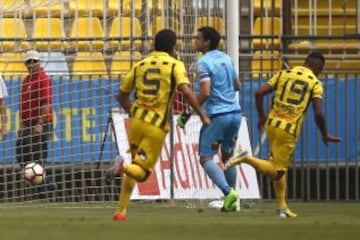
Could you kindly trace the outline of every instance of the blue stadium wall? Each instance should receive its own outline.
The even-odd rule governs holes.
[[[117,96],[119,81],[109,80],[85,80],[56,77],[53,79],[54,107],[56,118],[54,136],[51,147],[49,159],[57,163],[76,162],[88,162],[99,159],[101,140],[105,131],[110,109],[118,107]],[[323,81],[324,87],[324,113],[327,119],[329,133],[343,137],[339,145],[331,144],[327,147],[322,143],[321,136],[316,127],[311,108],[309,109],[294,157],[296,162],[353,161],[360,158],[360,115],[360,101],[357,95],[360,91],[360,85],[356,79],[348,79],[344,81],[328,79]],[[18,111],[21,80],[6,81],[9,92],[8,102],[8,110],[11,114],[11,127],[6,141],[2,143],[2,162],[11,163],[15,161],[16,117]],[[255,110],[254,93],[260,83],[255,81],[245,81],[241,100],[244,112],[248,118],[249,131],[253,147],[258,144],[260,134],[256,131],[257,115]],[[113,142],[106,141],[103,158],[107,162],[116,155],[116,148]],[[260,157],[267,157],[267,145],[263,143]],[[10,100],[12,108],[10,109]]]

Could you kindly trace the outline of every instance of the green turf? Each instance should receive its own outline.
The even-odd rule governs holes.
[[[131,204],[128,210],[129,218],[126,222],[115,222],[111,219],[116,203],[88,204],[24,204],[20,205],[0,204],[0,240],[23,240],[27,239],[36,240],[112,240],[116,239],[127,240],[166,240],[188,240],[194,239],[199,240],[224,239],[251,240],[255,239],[264,240],[293,240],[300,239],[313,240],[345,240],[360,239],[360,203],[290,203],[291,209],[298,213],[299,217],[295,219],[281,219],[276,217],[273,203],[258,203],[250,209],[243,209],[239,212],[231,213],[223,213],[213,209],[185,208],[184,206],[170,207],[163,204]]]

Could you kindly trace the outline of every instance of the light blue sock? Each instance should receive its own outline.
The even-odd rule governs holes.
[[[202,164],[202,166],[207,174],[210,178],[215,184],[221,190],[225,196],[229,194],[230,190],[230,187],[227,181],[226,180],[223,170],[212,160],[207,160],[206,162]]]
[[[236,187],[237,172],[236,167],[233,167],[229,169],[225,171],[224,170],[225,177],[231,188],[232,187],[234,190]]]

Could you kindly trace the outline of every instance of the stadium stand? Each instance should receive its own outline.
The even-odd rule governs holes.
[[[197,25],[195,30],[194,28],[194,33],[198,27],[199,28],[203,26],[207,26],[208,25],[213,27],[218,30],[221,35],[225,35],[225,23],[222,17],[215,16],[209,17],[205,16],[201,16],[197,18]]]
[[[225,36],[226,32],[225,29],[225,23],[223,18],[218,16],[199,16],[196,21],[196,24],[194,30],[194,34],[198,28],[205,26],[211,26],[215,28],[221,35],[221,36]],[[225,44],[223,39],[221,39],[219,44],[219,48],[222,49],[223,49]]]
[[[333,15],[342,15],[345,13],[347,16],[356,14],[356,0],[342,0],[322,1],[324,0],[318,1],[311,1],[312,5],[310,7],[309,5],[309,1],[297,0],[297,6],[295,0],[292,0],[292,12],[296,13],[298,15],[303,15],[308,16],[310,11],[308,10],[312,8],[312,11],[316,12],[316,15],[321,15],[326,16]],[[315,6],[316,3],[316,8]]]
[[[64,4],[62,1],[57,3],[52,2],[54,1],[34,0],[30,0],[29,3],[29,12],[37,17],[44,17],[46,16],[54,18],[55,17],[60,17],[60,16],[63,11],[64,14],[65,7],[64,9]]]
[[[0,51],[12,51],[20,49],[27,49],[29,45],[29,43],[23,40],[27,38],[27,34],[24,23],[21,18],[0,18]],[[14,40],[8,40],[9,38]],[[5,40],[1,39],[4,38]]]
[[[295,34],[304,35],[309,35],[336,36],[344,36],[348,34],[356,34],[356,21],[355,17],[349,17],[346,22],[346,26],[341,17],[333,17],[333,21],[330,26],[328,19],[322,18],[318,18],[318,25],[311,25],[305,21],[303,24],[300,20]],[[296,41],[289,45],[289,49],[294,49],[302,51],[307,51],[312,48],[327,50],[330,49],[334,52],[344,51],[344,49],[348,52],[357,52],[360,48],[360,41],[355,39],[350,40],[340,39],[332,39],[323,39]]]
[[[317,5],[311,6],[312,11],[309,11],[309,1],[298,1],[298,8],[296,8],[295,1],[292,10],[292,34],[296,36],[322,36],[325,38],[307,39],[303,39],[294,41],[289,45],[289,49],[300,53],[307,52],[311,49],[317,49],[323,51],[329,51],[333,53],[342,53],[340,52],[357,53],[360,49],[360,40],[355,38],[344,39],[346,38],[344,37],[358,34],[357,31],[357,18],[354,11],[357,3],[353,0],[348,1],[336,0],[331,1],[317,1]]]
[[[35,20],[32,37],[40,39],[40,38],[49,39],[45,41],[35,41],[35,48],[41,51],[48,50],[48,51],[52,50],[56,50],[60,51],[66,49],[68,46],[67,42],[60,39],[65,39],[66,35],[65,36],[64,28],[62,22],[60,18],[38,18]]]
[[[160,16],[156,16],[154,20],[152,21],[150,25],[149,34],[150,36],[154,36],[159,30],[163,28],[168,27],[172,29],[179,35],[181,32],[181,30],[180,25],[178,20],[174,18],[165,19],[164,17]],[[155,25],[154,23],[155,21]]]
[[[130,70],[132,66],[142,58],[141,53],[137,51],[118,51],[114,53],[114,54],[111,65],[111,77],[114,79],[120,78]]]
[[[151,15],[153,13],[159,14],[162,9],[163,11],[164,5],[164,4],[162,0],[158,0],[155,4],[151,1],[134,0],[132,6],[131,0],[125,0],[121,1],[117,0],[108,0],[108,15],[111,16],[130,16],[133,10],[135,15],[135,16],[139,17],[145,9],[149,11]],[[177,7],[177,1],[172,1]],[[156,7],[153,6],[156,5]]]
[[[25,7],[24,9],[25,4],[24,0],[0,0],[0,16],[4,17],[8,17],[19,16],[23,15],[25,11]]]
[[[253,30],[253,35],[254,37],[253,42],[253,46],[255,50],[268,48],[277,49],[280,47],[281,39],[280,40],[281,34],[281,21],[279,17],[257,17],[255,20]]]
[[[143,7],[147,7],[150,11],[150,13],[154,13],[157,15],[161,15],[161,12],[166,11],[168,10],[166,9],[171,9],[172,11],[177,12],[180,6],[179,1],[177,0],[169,1],[171,2],[167,1],[157,0],[159,1],[147,1],[146,4],[148,5]],[[171,7],[170,5],[171,3]]]
[[[123,8],[121,4],[123,2],[116,0],[108,0],[107,15],[108,16],[118,16],[125,15]]]
[[[107,79],[108,75],[106,65],[103,56],[101,52],[78,52],[75,57],[74,62],[72,68],[72,77],[78,77],[82,79]]]
[[[268,15],[275,16],[279,16],[280,14],[280,12],[281,0],[256,0],[253,2],[254,14],[257,15],[264,15],[267,11]]]
[[[327,56],[326,63],[324,68],[324,72],[329,72],[350,73],[359,72],[360,70],[360,60],[350,59],[342,59],[338,57],[338,58],[334,59],[330,59]],[[303,59],[307,56],[305,55],[296,56],[301,58],[299,59],[293,59],[289,60],[289,66],[292,67],[300,65],[303,65],[304,60]]]
[[[23,61],[24,57],[24,53],[19,53],[7,52],[0,55],[0,72],[1,76],[5,79],[17,78],[22,77],[28,73],[27,69]]]
[[[80,18],[75,18],[71,28],[71,34],[70,38],[71,42],[71,48],[78,50],[91,50],[98,51],[103,50],[104,42],[101,38],[104,38],[104,34],[100,20],[96,17],[78,17]],[[79,38],[88,38],[88,40],[79,40]],[[100,39],[93,40],[90,38],[98,38]]]
[[[351,34],[355,34],[357,30],[356,27],[356,18],[352,16],[347,17],[345,23],[344,17],[340,16],[332,16],[331,20],[328,16],[317,16],[316,21],[310,20],[309,16],[302,16],[297,18],[296,24],[294,23],[292,27],[294,33],[302,35],[308,34],[329,35],[338,35]]]
[[[108,3],[108,11],[109,15],[116,15],[114,16],[122,15],[127,16],[131,15],[132,11],[134,11],[135,16],[139,16],[141,14],[142,10],[142,0],[134,0],[134,5],[132,5],[131,0],[125,0],[121,1],[115,0],[109,0]],[[122,6],[121,4],[122,2]]]
[[[142,31],[139,19],[138,18],[122,17],[115,17],[112,22],[111,24],[111,28],[109,33],[109,37],[112,38],[117,38],[121,37],[128,38],[140,38],[142,35]],[[128,39],[126,40],[113,40],[108,42],[109,47],[112,48],[119,48],[122,50],[134,49],[138,49],[142,46],[142,41],[138,39],[139,40],[135,40],[131,41]],[[132,31],[132,26],[133,28],[134,31]]]
[[[74,15],[81,16],[103,16],[106,11],[105,10],[104,1],[102,0],[70,0],[69,3],[69,14],[72,16],[76,16]]]
[[[150,25],[148,33],[149,36],[154,37],[156,33],[157,32],[163,28],[170,28],[174,30],[178,35],[179,37],[181,34],[181,28],[178,20],[174,18],[169,18],[165,19],[164,17],[160,16],[156,16],[150,23]],[[183,41],[180,39],[178,39],[177,42],[177,47],[179,50],[182,46],[183,48]],[[149,43],[150,46],[152,46],[154,41],[150,40]]]
[[[40,52],[40,56],[43,68],[49,75],[54,76],[68,77],[69,75],[69,69],[66,60],[65,55],[61,52],[51,51],[47,51],[45,52]]]
[[[281,69],[281,63],[279,51],[267,50],[263,51],[255,51],[251,64],[252,76],[253,78],[257,78],[259,77],[263,78],[267,78],[275,72]]]

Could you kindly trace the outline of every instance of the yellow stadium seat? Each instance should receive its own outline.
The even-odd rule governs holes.
[[[61,20],[58,18],[37,18],[35,21],[32,37],[35,38],[47,38],[52,40],[44,41],[36,41],[35,44],[35,48],[38,50],[62,50],[67,47],[67,42],[57,40],[60,38],[66,38],[63,26]]]
[[[69,3],[69,12],[71,16],[75,16],[77,12],[78,17],[79,16],[103,16],[105,11],[104,2],[103,0],[70,0]]]
[[[280,55],[278,51],[274,51],[268,50],[266,51],[257,51],[255,52],[252,60],[251,65],[252,76],[255,78],[261,77],[265,78],[269,78],[272,74],[280,70],[281,68],[281,64]]]
[[[109,36],[111,38],[117,38],[122,37],[126,38],[133,37],[138,37],[138,38],[142,36],[142,32],[140,22],[138,18],[124,17],[115,17],[112,22],[110,31]],[[132,40],[134,41],[128,40],[111,40],[113,41],[109,41],[109,47],[114,48],[119,48],[119,45],[123,51],[132,48],[138,49],[141,47],[142,41],[140,40]],[[131,27],[133,23],[134,31],[132,31]]]
[[[0,18],[0,51],[13,51],[19,49],[26,50],[29,46],[28,42],[23,41],[27,38],[27,35],[24,23],[22,19],[14,18]],[[2,38],[13,38],[15,39],[11,41],[7,40],[2,41],[1,37]]]
[[[330,21],[328,16],[317,16],[315,21],[310,22],[309,16],[299,16],[297,19],[297,24],[292,26],[292,31],[294,35],[320,35],[343,36],[349,34],[357,34],[357,25],[355,16],[347,16],[345,20],[342,16],[332,16]],[[289,46],[289,50],[295,50],[298,52],[307,52],[311,49],[319,49],[317,50],[325,49],[329,50],[329,49],[333,52],[342,52],[344,49],[347,52],[356,52],[360,50],[360,41],[356,39],[316,39],[312,40],[305,40],[293,41]]]
[[[167,11],[167,8],[172,8],[170,9],[174,12],[177,12],[180,7],[179,1],[177,0],[170,1],[164,0],[157,0],[157,2],[153,1],[147,1],[147,8],[151,15],[154,11],[156,14],[157,15],[162,15],[160,14],[164,11]],[[171,3],[171,6],[168,4]]]
[[[105,62],[103,56],[101,52],[78,52],[74,60],[73,66],[72,69],[72,76],[76,76],[82,79],[108,79],[108,75]]]
[[[104,46],[104,40],[91,40],[91,38],[103,38],[104,34],[100,21],[97,17],[82,17],[74,20],[71,30],[71,37],[70,35],[71,43],[71,47],[75,49],[82,50],[102,50]],[[90,38],[89,40],[79,40],[76,38]]]
[[[292,42],[294,43],[289,44],[289,48],[291,51],[295,51],[299,53],[305,52],[309,52],[311,50],[315,50],[315,49],[320,51],[323,50],[330,51],[333,53],[341,53],[345,51],[345,52],[352,53],[357,53],[360,49],[360,41],[352,39],[353,40],[342,40],[336,39],[332,40],[322,39],[321,40],[307,41],[309,40],[297,41]]]
[[[44,17],[48,16],[53,17],[58,17],[62,14],[60,13],[65,10],[64,6],[63,1],[54,1],[34,0],[30,0],[29,2],[29,6],[30,12],[38,17]]]
[[[26,5],[24,1],[25,0],[0,0],[0,8],[1,16],[4,17],[10,17],[18,15],[23,15],[26,9]]]
[[[28,72],[26,67],[23,61],[24,57],[24,53],[3,53],[0,57],[0,73],[4,78],[5,79],[9,79],[13,77],[21,78],[25,76]]]
[[[295,25],[295,16],[293,19],[292,30],[293,34],[304,35],[314,35],[312,34],[321,35],[336,35],[353,34],[357,34],[357,20],[355,16],[347,16],[344,20],[344,16],[332,16],[330,21],[328,16],[317,16],[315,22],[313,17],[311,22],[308,16],[298,16]]]
[[[225,23],[222,17],[214,17],[202,16],[197,18],[197,25],[195,31],[195,33],[197,29],[204,26],[210,26],[216,29],[222,36],[225,35]]]
[[[219,32],[221,36],[224,36],[226,31],[225,30],[225,23],[222,17],[217,17],[209,16],[211,17],[205,16],[201,16],[197,18],[195,27],[194,31],[195,35],[197,30],[198,29],[205,26],[210,26],[214,28]],[[224,43],[223,39],[221,39],[219,45],[219,47],[220,49],[224,47]]]
[[[358,73],[360,69],[360,60],[352,59],[328,59],[327,57],[324,68],[324,72],[328,71],[332,73],[351,73],[353,72]],[[306,55],[301,55],[304,57],[301,59],[289,59],[289,67],[302,66],[304,62]]]
[[[113,79],[120,78],[128,72],[135,63],[139,61],[142,57],[140,52],[136,51],[119,51],[114,54],[111,65],[111,75]]]
[[[179,22],[175,19],[174,18],[169,20],[160,16],[157,16],[154,21],[155,21],[155,25],[154,22],[152,22],[150,23],[149,32],[149,36],[150,36],[154,37],[156,33],[162,29],[166,28],[170,28],[174,30],[177,34],[179,36],[181,32],[181,28]],[[177,41],[177,48],[179,48],[182,46],[182,42],[179,38]],[[154,44],[153,43],[153,41],[149,41],[150,45]]]
[[[164,8],[167,2],[163,2],[163,0],[157,0],[157,2],[156,3],[151,0],[150,1],[134,0],[108,0],[108,14],[114,16],[118,15],[127,16],[131,15],[132,11],[134,11],[136,17],[142,14],[142,10],[147,11],[152,15],[153,15],[154,11],[156,15],[159,15]],[[178,1],[172,1],[173,6],[172,4],[171,8],[174,10],[179,7],[178,6]],[[132,7],[132,3],[133,1],[133,5]]]
[[[356,1],[358,0],[332,0],[330,4],[329,1],[317,1],[317,14],[320,15],[324,15],[328,17],[329,13],[331,7],[331,14],[334,15],[342,15],[344,14],[348,16],[351,15],[355,16],[356,14]]]
[[[278,17],[258,17],[255,21],[253,31],[253,37],[254,35],[253,44],[255,49],[260,48],[266,48],[270,47],[275,48],[279,48],[280,46],[281,29],[280,18]],[[261,35],[274,35],[274,37],[268,38],[261,38]]]
[[[257,15],[265,13],[267,11],[269,15],[275,16],[272,14],[274,13],[277,17],[280,13],[281,0],[256,0],[252,3],[254,4],[254,13]]]
[[[312,13],[313,11],[317,16],[321,15],[322,16],[329,16],[330,11],[332,16],[336,15],[341,16],[345,14],[347,16],[351,16],[349,15],[355,16],[356,14],[356,1],[358,0],[332,0],[330,6],[329,1],[320,0],[316,1],[316,9],[315,6],[315,1],[312,1],[312,5],[310,7],[309,5],[309,1],[299,0],[297,2],[297,7],[295,4],[295,0],[292,0],[292,13],[294,14],[306,16],[309,15],[309,9],[312,9]],[[331,6],[331,11],[330,9]]]
[[[150,26],[149,33],[150,36],[154,36],[157,32],[164,28],[170,28],[172,29],[179,35],[181,31],[180,26],[180,25],[177,19],[173,18],[171,19],[167,19],[160,16],[157,16],[155,19],[155,25],[154,22],[151,22]]]
[[[129,16],[131,13],[132,9],[131,0],[125,0],[121,1],[117,0],[108,0],[108,14],[114,16],[119,16],[117,15],[125,16]],[[138,16],[141,14],[142,8],[142,0],[135,0],[133,8],[135,12],[135,15]],[[122,2],[122,6],[121,4]]]

